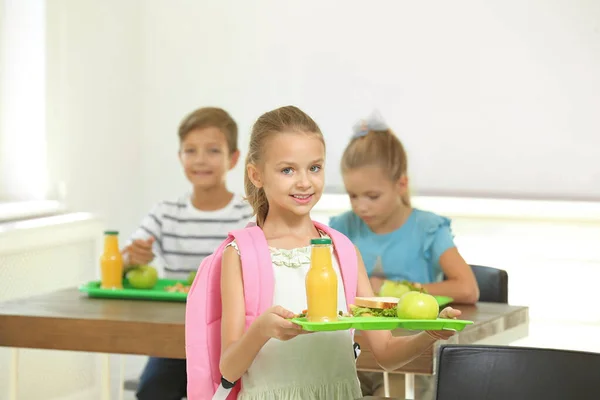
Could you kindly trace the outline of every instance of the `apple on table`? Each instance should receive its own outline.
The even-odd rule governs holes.
[[[154,267],[147,265],[141,265],[133,268],[127,272],[126,276],[131,286],[136,289],[151,289],[155,286],[158,281],[158,275],[157,271]]]

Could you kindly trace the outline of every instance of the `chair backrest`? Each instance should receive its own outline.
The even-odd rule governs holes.
[[[472,270],[478,283],[480,294],[479,301],[483,302],[508,303],[508,276],[507,271],[489,267],[476,265],[471,265]]]
[[[600,396],[600,354],[573,351],[524,347],[465,345],[441,345],[438,354],[436,400],[531,400],[535,399],[552,400],[576,399],[581,400],[597,400]]]
[[[477,281],[480,293],[479,301],[484,302],[503,303],[508,305],[508,275],[506,271],[490,267],[475,265],[470,265]],[[444,280],[448,279],[444,274]]]

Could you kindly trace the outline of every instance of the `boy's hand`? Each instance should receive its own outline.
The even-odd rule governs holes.
[[[154,258],[154,254],[152,248],[155,239],[151,237],[147,239],[138,239],[133,241],[130,245],[125,248],[124,253],[127,253],[128,259],[128,265],[142,265],[149,264]]]

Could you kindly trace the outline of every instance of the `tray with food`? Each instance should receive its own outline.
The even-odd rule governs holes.
[[[141,266],[128,271],[122,283],[122,288],[116,289],[106,289],[101,287],[101,281],[92,281],[80,286],[79,291],[86,293],[89,297],[98,298],[127,299],[185,302],[191,285],[195,277],[195,272],[190,273],[187,280],[159,279],[155,269],[148,266]]]
[[[80,286],[79,291],[86,293],[89,297],[96,298],[128,299],[147,300],[172,301],[186,302],[187,298],[187,293],[190,287],[185,280],[180,280],[158,279],[153,287],[148,289],[134,288],[128,280],[123,280],[123,289],[103,289],[100,285],[100,281],[92,281]]]
[[[451,330],[460,331],[474,322],[465,320],[438,318],[439,306],[437,300],[432,296],[415,291],[400,298],[392,297],[357,297],[354,303],[349,308],[351,313],[344,313],[340,311],[336,317],[329,321],[310,321],[305,310],[291,320],[308,331],[332,331],[353,329],[360,330],[392,330],[400,328],[411,330]]]

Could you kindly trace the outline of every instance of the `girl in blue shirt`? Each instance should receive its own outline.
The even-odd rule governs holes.
[[[330,226],[349,237],[360,251],[374,292],[378,293],[385,280],[401,281],[406,280],[423,286],[430,294],[450,296],[458,303],[476,303],[479,297],[479,289],[472,270],[459,253],[454,243],[449,219],[411,206],[408,190],[407,157],[402,144],[377,113],[354,127],[354,134],[342,157],[341,167],[345,187],[350,197],[352,210],[330,219]],[[363,395],[382,395],[383,384],[382,373],[358,372]],[[390,382],[391,395],[400,396],[404,393],[404,376],[392,375]],[[432,379],[416,377],[417,390],[431,391]]]
[[[470,304],[477,302],[479,295],[478,285],[471,269],[459,253],[454,243],[449,219],[411,206],[408,190],[407,159],[403,145],[377,113],[373,116],[355,126],[353,136],[342,157],[341,166],[344,184],[351,201],[352,210],[330,219],[330,226],[348,236],[360,250],[375,293],[378,293],[385,280],[401,281],[405,280],[420,284],[431,294],[451,297],[458,303]]]

